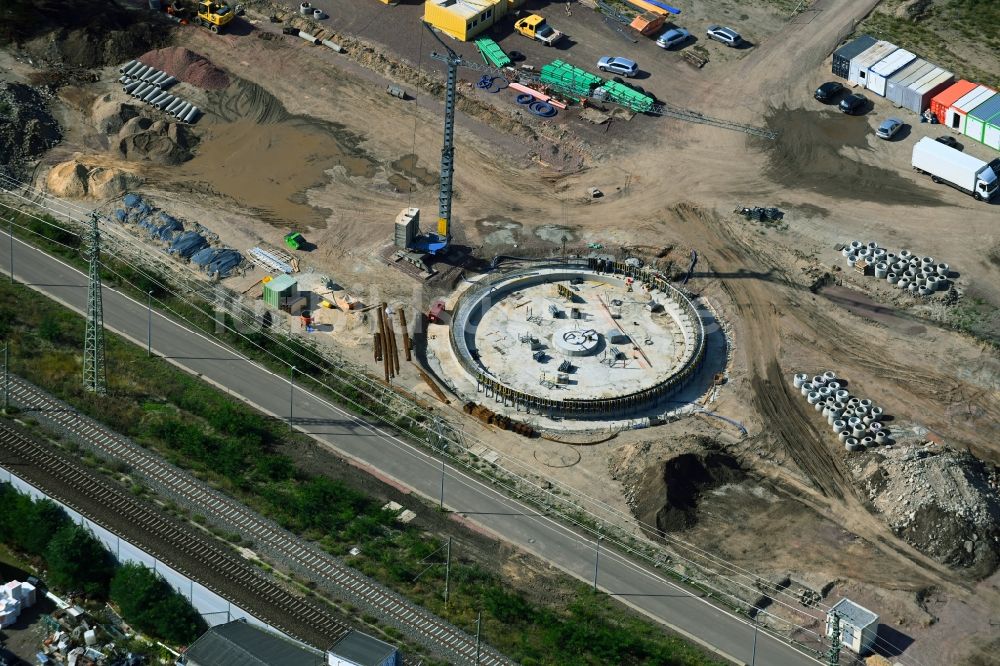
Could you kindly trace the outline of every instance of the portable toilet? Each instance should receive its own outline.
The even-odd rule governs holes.
[[[877,43],[876,39],[868,35],[861,35],[856,39],[840,47],[833,53],[832,60],[832,73],[844,79],[849,79],[850,66],[851,60],[855,57],[873,46]]]
[[[898,49],[871,67],[867,78],[866,87],[874,93],[881,96],[885,96],[887,79],[911,63],[918,57],[914,54],[904,49]]]
[[[898,47],[886,41],[879,41],[877,44],[852,59],[850,66],[849,83],[856,85],[866,86],[870,69],[894,52]]]
[[[276,308],[280,308],[283,299],[296,297],[298,293],[297,281],[289,275],[281,275],[263,284],[263,300],[268,304]]]
[[[940,124],[946,124],[947,111],[951,105],[968,93],[975,89],[978,85],[963,79],[946,88],[937,94],[931,99],[930,108]]]
[[[979,105],[968,113],[965,124],[964,134],[981,143],[985,143],[985,132],[987,121],[1000,114],[1000,93],[995,95]]]
[[[993,97],[997,93],[992,89],[983,85],[979,85],[973,90],[952,104],[946,114],[946,124],[949,128],[954,129],[961,133],[964,133],[966,117],[968,113],[974,110],[981,104]]]

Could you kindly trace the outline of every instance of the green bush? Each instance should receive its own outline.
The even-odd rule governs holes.
[[[101,599],[106,598],[108,587],[113,571],[113,564],[110,555],[92,533],[76,524],[69,524],[58,531],[49,543],[45,556],[48,567],[48,583],[55,587],[69,590],[80,589],[90,598]]]
[[[206,630],[206,624],[196,610],[161,577],[147,568],[140,565],[128,563],[119,567],[112,578],[110,586],[110,598],[119,608],[123,617],[133,626],[144,633],[162,638],[174,645],[188,645]]]

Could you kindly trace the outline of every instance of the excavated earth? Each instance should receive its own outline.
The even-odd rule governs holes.
[[[58,124],[49,111],[47,100],[40,89],[20,83],[0,82],[0,168],[6,167],[16,174],[22,170],[26,162],[39,156],[61,140],[61,132]]]

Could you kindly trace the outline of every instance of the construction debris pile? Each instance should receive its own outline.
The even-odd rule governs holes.
[[[143,199],[140,195],[132,193],[123,197],[123,207],[116,210],[114,214],[116,220],[123,224],[133,224],[147,232],[150,239],[163,242],[166,246],[165,250],[169,255],[188,260],[194,265],[215,278],[225,278],[242,263],[243,257],[238,251],[228,248],[212,247],[211,243],[217,243],[220,239],[201,225],[195,224],[193,229],[186,231],[182,222],[164,211],[156,211],[153,205]]]
[[[848,264],[864,275],[874,275],[876,279],[884,279],[890,284],[907,291],[914,295],[929,296],[938,291],[948,291],[950,268],[947,263],[935,263],[935,259],[929,256],[921,257],[915,256],[908,249],[903,249],[896,253],[891,252],[872,241],[865,242],[854,240],[844,246],[841,251]]]
[[[847,450],[851,452],[863,451],[872,446],[892,444],[888,431],[882,423],[883,409],[873,404],[871,400],[854,397],[844,388],[846,381],[838,381],[834,371],[826,371],[811,378],[805,373],[795,374],[793,384],[816,410],[822,413]]]
[[[11,581],[0,587],[0,628],[11,626],[17,621],[22,610],[29,608],[34,605],[36,598],[36,587],[29,582]]]
[[[59,126],[49,111],[47,102],[38,89],[18,83],[0,82],[0,170],[7,169],[18,177],[27,162],[40,155],[60,141],[62,137]]]
[[[44,639],[42,650],[36,657],[37,661],[41,666],[60,664],[68,666],[143,666],[146,662],[144,657],[120,650],[113,642],[102,643],[109,637],[104,627],[88,615],[86,611],[76,605],[58,609],[49,616],[42,618],[51,633]]]
[[[535,437],[539,435],[533,427],[528,424],[514,420],[504,415],[496,413],[484,406],[473,402],[468,402],[463,405],[463,411],[468,414],[489,425],[493,425],[502,430],[507,430],[526,437]]]
[[[991,574],[1000,563],[1000,470],[979,460],[967,452],[956,451],[941,445],[928,442],[919,445],[897,446],[880,449],[876,454],[849,458],[848,465],[869,500],[895,533],[921,551],[948,566],[967,569],[969,574],[978,578]]]

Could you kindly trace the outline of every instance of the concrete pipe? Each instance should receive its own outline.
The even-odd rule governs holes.
[[[873,250],[872,254],[876,259],[883,260],[887,255],[886,249],[881,248],[877,248]]]
[[[865,414],[862,418],[862,422],[865,426],[869,426],[870,424],[874,422],[874,419],[870,413],[869,414]]]
[[[301,38],[318,46],[321,42],[321,40],[314,36],[308,33],[300,31],[298,35]]]
[[[938,287],[937,286],[938,278],[932,275],[926,278],[926,287],[932,291],[936,291]]]
[[[124,91],[129,94],[130,94],[140,86],[143,84],[139,81],[132,81],[124,86]]]
[[[839,401],[843,403],[850,399],[850,393],[845,389],[837,389],[835,395],[835,396]]]
[[[878,248],[879,248],[878,242],[870,241],[866,243],[866,247],[870,250],[874,250]]]
[[[908,288],[908,291],[912,294],[917,294],[919,293],[921,289],[920,285],[919,285],[915,283],[911,283]]]
[[[869,424],[869,429],[873,432],[878,432],[883,428],[883,424],[877,421],[873,421],[873,422]]]
[[[827,382],[831,381],[836,380],[837,376],[835,372],[830,370],[826,370],[828,371],[824,371],[822,375]]]
[[[131,76],[139,80],[143,80],[144,75],[152,68],[144,65],[139,68],[134,70]]]
[[[908,261],[912,257],[912,253],[906,249],[901,249],[898,255],[901,260]]]
[[[137,73],[145,66],[140,62],[136,61],[133,65],[126,69],[124,73],[131,78],[135,78]]]
[[[860,437],[867,429],[865,425],[861,423],[859,423],[851,427],[852,434],[856,437]]]
[[[840,382],[835,378],[827,381],[826,386],[830,388],[831,390],[835,392],[840,389]]]
[[[814,390],[814,385],[810,382],[804,382],[800,388],[800,391],[804,397],[809,394],[808,393]]]
[[[896,284],[899,288],[903,289],[907,289],[910,283],[909,279],[905,277],[901,277]]]
[[[312,14],[312,8],[310,2],[301,2],[299,10],[301,15],[308,16]]]
[[[184,115],[183,120],[186,123],[193,123],[198,117],[200,113],[200,109],[196,106],[192,106],[192,108]]]
[[[827,380],[821,375],[817,375],[812,377],[812,383],[818,390],[818,387],[825,386]]]
[[[818,392],[814,391],[810,391],[807,395],[807,402],[812,405],[819,403],[820,396]]]
[[[848,425],[852,427],[856,425],[861,423],[861,419],[859,417],[855,416],[850,416],[847,420]]]
[[[936,271],[939,276],[946,277],[949,272],[949,265],[945,263],[939,263],[936,267]]]
[[[930,296],[936,291],[933,287],[923,286],[918,290],[918,294],[925,297]]]
[[[838,439],[842,442],[846,442],[847,439],[850,438],[850,431],[845,429],[845,430],[840,431],[838,434]]]
[[[793,382],[794,387],[798,389],[808,380],[808,375],[804,373],[799,373],[794,375]]]
[[[134,97],[138,98],[140,95],[140,93],[144,93],[150,87],[145,83],[137,80],[138,86],[132,90],[130,94]]]
[[[892,264],[898,261],[898,257],[895,253],[887,252],[884,259],[888,264]]]
[[[852,252],[852,248],[849,246],[845,246],[841,251],[842,255],[845,257],[849,256]]]
[[[328,17],[321,9],[314,9],[313,16],[314,20],[322,20]]]
[[[873,401],[869,399],[860,399],[858,405],[867,411],[873,406]]]
[[[922,276],[929,276],[936,275],[936,270],[934,266],[926,264],[921,266],[920,272]]]
[[[858,258],[858,256],[856,253],[852,252],[852,253],[848,255],[846,260],[849,265],[853,266],[856,262]]]
[[[821,397],[825,399],[833,396],[831,391],[828,386],[820,386],[817,390]]]
[[[849,246],[853,252],[859,249],[863,246],[862,242],[857,240],[853,240],[849,245]]]
[[[123,75],[124,76],[119,77],[118,82],[123,85],[127,83],[130,79],[127,77]]]
[[[848,437],[845,441],[845,448],[849,451],[855,451],[858,445],[858,440],[853,437]]]
[[[908,268],[904,271],[903,275],[907,278],[912,281],[916,277],[917,273],[916,269]]]
[[[867,259],[871,257],[871,250],[866,247],[861,247],[856,253],[859,257]]]
[[[157,88],[157,93],[150,99],[150,104],[155,105],[164,99],[171,95],[168,93]]]
[[[889,284],[894,284],[898,283],[899,279],[898,275],[894,271],[887,274],[886,278]]]
[[[149,91],[142,97],[142,101],[150,103],[153,98],[159,95],[163,92],[156,87],[151,85]]]
[[[926,281],[927,281],[926,277],[919,276],[911,282],[914,283],[920,288],[924,288],[926,285]]]
[[[160,97],[154,99],[153,105],[162,110],[171,102],[176,98],[169,93],[164,92]]]
[[[828,422],[832,417],[832,413],[831,409],[829,405],[825,403],[820,403],[821,407],[822,405],[821,413],[823,417],[828,419]]]
[[[848,400],[848,404],[851,408],[855,408],[860,403],[860,399],[856,397],[853,397]]]
[[[874,270],[874,274],[876,278],[881,279],[887,278],[888,274],[888,266],[884,263],[877,263]]]
[[[150,68],[143,74],[141,78],[146,81],[150,83],[160,74],[160,70],[154,68]]]
[[[915,257],[911,257],[908,263],[910,267],[916,269],[920,266],[920,262],[919,258]]]
[[[833,431],[838,434],[844,431],[847,427],[845,422],[841,419],[835,419],[832,423]]]
[[[182,99],[178,97],[180,103],[173,108],[169,113],[175,117],[179,117],[179,115],[184,108],[188,106],[189,103]]]
[[[921,264],[926,265],[934,265],[935,263],[933,257],[926,256],[921,258]]]
[[[172,114],[180,105],[184,103],[184,100],[178,97],[174,97],[173,101],[165,107],[165,111]]]
[[[175,110],[174,115],[177,119],[182,119],[183,117],[193,106],[190,102],[185,102],[182,106]]]
[[[165,72],[161,71],[158,75],[154,77],[151,81],[154,85],[161,86],[163,82],[170,78],[169,74]]]
[[[875,443],[880,445],[885,444],[888,438],[886,431],[879,431],[874,433],[874,439]]]
[[[825,403],[821,400],[813,404],[815,411],[820,412],[824,409],[825,405]]]
[[[874,443],[875,441],[873,437],[869,436],[863,438],[860,443],[864,446],[867,447],[871,447]]]
[[[124,73],[136,63],[137,61],[133,59],[122,65],[118,69],[120,73]]]
[[[876,406],[872,406],[869,413],[871,414],[876,421],[880,419],[884,412],[883,408]]]

